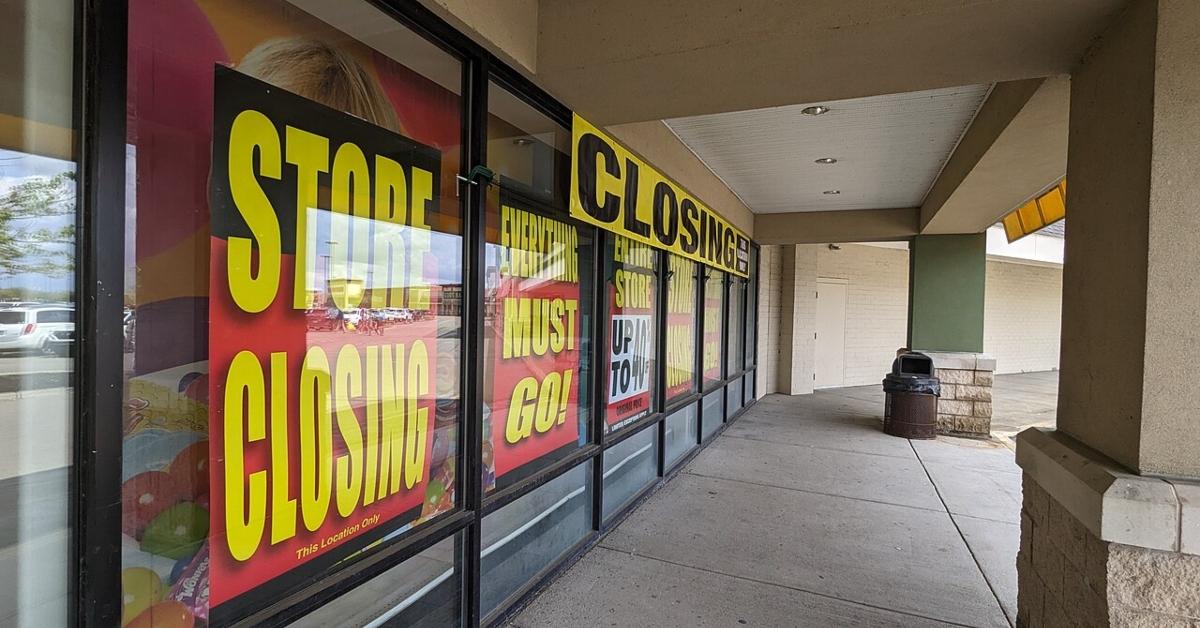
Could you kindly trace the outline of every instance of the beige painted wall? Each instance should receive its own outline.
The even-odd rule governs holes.
[[[918,233],[919,210],[915,208],[859,210],[757,214],[754,218],[757,241],[762,244],[815,244],[833,242],[867,242],[904,240]]]
[[[1058,369],[1061,331],[1062,268],[992,261],[987,261],[986,272],[984,350],[996,358],[996,373],[1015,373]]]
[[[1058,428],[1133,469],[1139,468],[1146,316],[1148,213],[1153,144],[1151,133],[1154,98],[1155,1],[1133,3],[1072,78],[1068,170],[1068,205],[1073,209],[1065,250],[1061,373],[1057,417]]]
[[[539,0],[422,0],[422,3],[459,30],[465,33],[497,55],[530,75],[537,70]]]

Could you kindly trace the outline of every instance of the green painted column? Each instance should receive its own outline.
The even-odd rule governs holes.
[[[910,247],[908,346],[919,351],[983,352],[985,278],[986,270],[986,233],[954,235],[920,235],[913,238]]]

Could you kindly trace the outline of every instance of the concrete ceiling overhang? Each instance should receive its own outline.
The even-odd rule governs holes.
[[[758,214],[754,217],[755,241],[763,245],[841,242],[873,242],[907,240],[918,233],[919,208],[897,208]]]
[[[1046,79],[1004,83],[996,86],[934,184],[921,207],[920,231],[926,234],[974,233],[984,231],[1006,213],[1061,179],[1066,171],[1070,99],[1070,79],[1060,76]]]
[[[805,102],[842,99],[1057,75],[1070,72],[1091,40],[1127,0],[867,0],[849,3],[844,0],[696,2],[692,0],[553,0],[537,5],[536,80],[592,121],[602,125],[747,110]]]

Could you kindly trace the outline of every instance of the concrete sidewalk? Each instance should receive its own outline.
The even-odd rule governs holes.
[[[875,386],[821,391],[809,396],[766,396],[523,611],[511,624],[523,628],[547,626],[1010,626],[1015,618],[1021,477],[1011,450],[1000,443],[940,437],[937,441],[907,441],[881,433],[882,392]],[[1029,399],[1039,398],[1053,417],[1053,401],[1035,390]],[[1021,381],[1005,382],[997,377],[997,390],[1021,386]],[[1046,389],[1045,381],[1030,384],[1036,390]]]

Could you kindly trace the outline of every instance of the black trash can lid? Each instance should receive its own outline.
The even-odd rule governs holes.
[[[934,376],[934,366],[932,358],[925,354],[917,352],[908,352],[897,356],[892,365],[892,373],[899,374],[911,374],[927,376]]]

